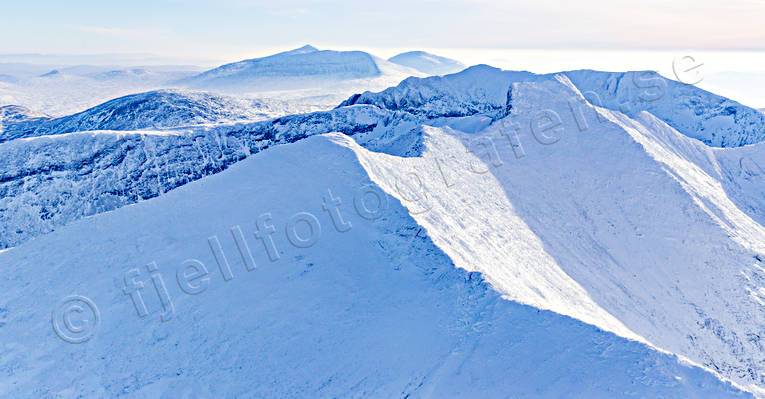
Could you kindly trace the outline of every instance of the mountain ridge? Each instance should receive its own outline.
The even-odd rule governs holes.
[[[626,397],[743,398],[751,395],[673,356],[565,316],[505,300],[480,275],[457,268],[413,219],[410,212],[369,174],[370,156],[347,136],[335,134],[318,136],[261,153],[225,171],[149,201],[77,221],[56,232],[0,253],[0,262],[18,265],[5,276],[11,284],[0,293],[4,309],[9,310],[4,327],[12,338],[6,354],[16,370],[0,388],[3,395],[57,396],[75,391],[94,396],[156,396],[169,392],[185,395],[347,396],[361,392],[374,396],[543,396]],[[268,212],[269,220],[280,226],[293,215],[318,214],[325,230],[312,247],[292,247],[284,235],[274,235],[280,256],[270,260],[264,248],[253,246],[253,270],[235,259],[230,280],[219,276],[206,241],[240,225],[253,245],[258,212]],[[79,345],[62,345],[50,330],[50,318],[26,310],[53,304],[62,295],[69,295],[73,286],[99,307],[102,318],[86,352]],[[202,291],[187,295],[167,277],[167,296],[158,298],[144,289],[147,317],[140,318],[128,295],[131,269],[137,270],[136,281],[149,279],[141,264],[154,265],[152,280],[172,275],[188,256],[210,276]],[[360,189],[381,193],[380,205],[384,212],[370,220],[354,213],[351,203]],[[353,233],[341,233],[320,205],[328,195],[342,200],[341,210]],[[236,254],[234,244],[225,239],[221,251]],[[325,174],[322,169],[331,164],[341,173]],[[47,255],[52,247],[61,255],[54,259]],[[125,346],[151,349],[124,351]],[[305,350],[316,352],[305,361]]]

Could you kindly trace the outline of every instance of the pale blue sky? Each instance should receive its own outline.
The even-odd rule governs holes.
[[[601,0],[566,2],[546,0],[519,1],[469,0],[408,1],[399,0],[369,1],[282,0],[272,1],[228,0],[213,2],[193,0],[138,0],[124,2],[44,0],[6,2],[0,17],[0,53],[73,53],[80,54],[136,52],[224,59],[235,59],[260,55],[309,43],[325,48],[402,49],[427,48],[503,48],[716,50],[765,49],[765,0],[695,1],[682,0],[670,1],[649,0],[624,2]]]

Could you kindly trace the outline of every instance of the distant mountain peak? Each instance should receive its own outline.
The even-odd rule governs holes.
[[[303,54],[315,52],[319,51],[320,50],[315,47],[307,44],[301,47],[281,53],[282,54],[286,55],[287,54]]]
[[[347,51],[319,50],[312,46],[306,45],[296,49],[264,57],[245,60],[223,65],[182,81],[182,84],[194,88],[221,90],[232,88],[240,90],[244,87],[255,88],[261,90],[268,89],[303,88],[307,84],[327,84],[322,82],[379,77],[382,73],[372,55],[359,51]]]
[[[418,70],[418,71],[433,75],[441,75],[459,72],[465,68],[465,65],[455,60],[421,51],[410,51],[402,53],[390,58],[388,61],[404,66]]]

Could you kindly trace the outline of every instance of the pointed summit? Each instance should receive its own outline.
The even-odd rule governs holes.
[[[310,45],[305,45],[299,48],[276,54],[278,55],[294,55],[311,53],[319,51],[317,48]]]

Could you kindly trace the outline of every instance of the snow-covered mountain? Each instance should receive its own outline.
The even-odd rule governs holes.
[[[421,72],[431,75],[441,75],[455,73],[465,69],[465,65],[455,60],[421,51],[411,51],[396,55],[388,59],[388,61],[404,66],[415,69]]]
[[[580,90],[598,94],[604,107],[623,112],[629,116],[635,116],[641,112],[646,111],[665,121],[671,126],[691,137],[696,138],[714,147],[733,147],[761,142],[765,139],[765,116],[753,109],[737,102],[711,93],[694,86],[661,77],[650,71],[619,73],[598,72],[584,70],[565,73]]]
[[[265,57],[246,60],[224,65],[184,80],[185,84],[193,87],[206,89],[219,88],[229,88],[233,86],[249,85],[257,89],[266,90],[285,87],[274,79],[294,79],[298,80],[316,78],[331,80],[343,80],[379,77],[381,72],[372,56],[360,51],[339,51],[325,50],[321,51],[308,45],[301,48]],[[297,81],[298,85],[303,82]]]
[[[481,274],[461,270],[396,197],[391,196],[372,171],[407,160],[368,152],[346,136],[335,134],[312,138],[258,154],[220,174],[186,186],[158,198],[80,221],[19,247],[0,253],[0,262],[16,266],[6,270],[0,297],[4,334],[3,379],[2,396],[183,397],[432,397],[741,398],[750,396],[700,368],[644,344],[619,337],[566,316],[509,301],[484,281]],[[51,332],[49,312],[33,312],[39,307],[54,308],[57,300],[74,292],[88,296],[99,310],[100,320],[91,340],[81,345],[64,344]],[[258,244],[256,219],[281,228],[296,216],[312,214],[322,232],[313,245],[294,245],[282,234],[273,235],[274,253]],[[355,205],[361,192],[377,198],[377,205]],[[74,322],[91,310],[80,304],[80,314],[71,313],[66,320]],[[159,296],[150,291],[149,280],[157,284]]]
[[[418,70],[399,65],[361,51],[345,51],[319,50],[311,46],[304,47],[261,58],[251,59],[224,65],[205,72],[202,68],[187,66],[155,66],[133,67],[92,65],[60,66],[55,67],[35,65],[0,65],[0,73],[9,72],[7,80],[0,77],[0,105],[18,105],[54,116],[63,116],[82,111],[114,98],[142,92],[165,89],[206,90],[225,95],[258,99],[267,98],[289,102],[294,113],[329,109],[354,93],[369,90],[378,91],[398,83],[409,76],[427,76]]]
[[[127,68],[83,65],[62,67],[35,75],[19,75],[17,79],[7,83],[0,82],[0,105],[18,105],[54,116],[63,116],[82,111],[117,97],[165,88],[172,88],[171,82],[196,73],[191,67],[153,67]],[[25,70],[34,70],[35,65],[24,65]]]
[[[747,397],[738,388],[765,398],[765,346],[760,340],[765,312],[765,130],[761,113],[728,99],[645,72],[616,73],[577,71],[543,75],[476,66],[454,75],[409,79],[383,91],[354,95],[333,110],[253,122],[144,131],[77,132],[12,140],[0,144],[0,236],[4,240],[0,263],[14,265],[0,290],[1,322],[13,338],[2,366],[16,369],[2,393],[52,396],[75,383],[94,396],[154,396],[181,388],[203,396],[272,395],[278,396],[527,397]],[[124,273],[152,262],[171,273],[188,258],[205,264],[216,275],[205,295],[185,297],[182,287],[169,287],[176,306],[171,320],[160,323],[161,298],[148,299],[152,317],[139,319],[123,290]],[[35,307],[72,293],[90,296],[101,307],[103,322],[87,353],[60,345]],[[303,210],[321,216],[322,240],[303,248],[290,233],[290,218]],[[372,190],[389,213],[372,217],[358,190]],[[265,239],[264,212],[282,229],[275,252]],[[224,258],[209,237],[233,233]],[[86,365],[50,377],[56,366],[74,360]],[[328,206],[338,197],[352,230]],[[246,282],[225,277],[229,260],[235,276],[254,277]],[[232,378],[227,370],[242,370],[248,381]],[[255,239],[245,247],[237,230]],[[141,344],[153,350],[120,351]]]
[[[48,118],[47,115],[33,111],[23,106],[13,105],[9,105],[5,106],[0,106],[0,129],[3,129],[7,126],[18,123],[23,123],[33,121],[35,120]]]
[[[120,97],[77,114],[56,118],[36,116],[34,118],[26,108],[14,106],[0,107],[0,143],[17,138],[99,130],[129,130],[175,128],[193,125],[240,122],[266,119],[282,112],[277,101],[272,103],[263,101],[238,99],[198,92],[171,90],[159,90]]]
[[[765,115],[751,108],[693,86],[670,80],[650,71],[641,71],[617,73],[582,70],[563,73],[592,103],[613,110],[617,110],[633,117],[646,110],[689,137],[696,138],[714,147],[733,147],[765,141]],[[431,117],[485,114],[495,119],[505,116],[511,108],[513,96],[513,84],[547,79],[556,74],[538,75],[527,72],[506,71],[484,65],[472,66],[461,73],[440,77],[410,78],[395,86],[378,93],[368,92],[354,96],[343,102],[342,106],[357,104],[371,104],[391,110],[402,110]]]
[[[9,247],[88,215],[104,212],[156,196],[201,177],[219,172],[250,155],[277,144],[293,142],[311,135],[337,131],[352,135],[375,131],[369,139],[371,148],[413,148],[406,140],[418,140],[415,134],[391,135],[392,130],[407,132],[417,126],[411,117],[367,106],[359,106],[334,111],[290,116],[261,122],[218,126],[202,126],[163,130],[99,130],[33,137],[8,141],[0,145],[0,248]]]
[[[481,114],[496,119],[506,115],[510,108],[511,97],[509,88],[512,83],[536,79],[537,75],[527,72],[505,71],[485,65],[476,65],[456,74],[423,78],[408,78],[398,85],[377,93],[370,91],[352,96],[341,104],[340,107],[358,104],[370,104],[386,109],[401,111],[430,118],[443,117],[460,117]]]
[[[177,82],[181,86],[235,95],[264,95],[290,99],[326,97],[318,101],[336,103],[355,92],[367,90],[381,90],[397,83],[409,76],[426,76],[422,72],[384,60],[362,51],[345,51],[321,50],[309,45],[300,48],[264,57],[246,60],[224,65]]]

